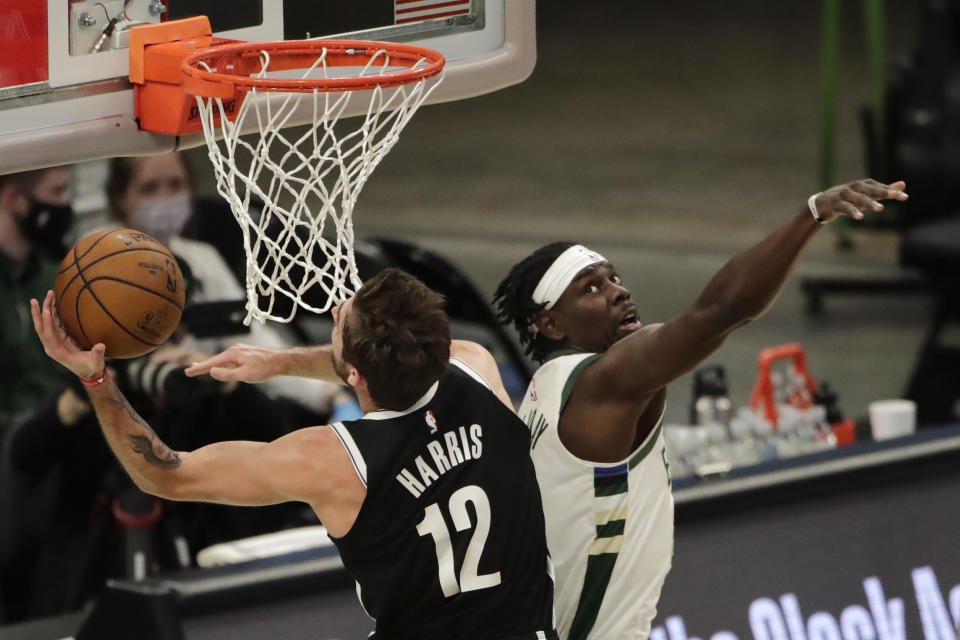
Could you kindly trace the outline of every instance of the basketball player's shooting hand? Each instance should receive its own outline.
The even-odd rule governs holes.
[[[865,211],[879,212],[885,208],[880,201],[885,200],[891,200],[905,201],[909,197],[903,190],[905,186],[905,181],[899,181],[889,184],[884,184],[872,179],[864,179],[842,185],[834,186],[819,194],[815,199],[815,205],[820,218],[825,222],[829,222],[843,216],[847,216],[859,220],[863,219]]]
[[[63,327],[56,309],[53,291],[48,291],[41,305],[36,299],[31,299],[31,313],[35,330],[43,345],[46,354],[81,378],[87,380],[96,378],[104,371],[105,361],[105,344],[97,343],[90,351],[81,350],[67,334]]]
[[[251,383],[261,382],[281,373],[277,365],[278,350],[241,344],[232,346],[224,351],[201,362],[196,362],[189,367],[185,369],[185,375],[192,377],[207,373],[214,379],[224,381],[237,381]]]

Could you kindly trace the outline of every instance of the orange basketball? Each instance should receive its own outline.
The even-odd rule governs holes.
[[[57,310],[68,334],[80,348],[87,349],[100,342],[105,344],[107,358],[132,358],[150,352],[165,342],[178,326],[185,301],[184,281],[179,265],[169,249],[145,234],[131,229],[114,229],[94,233],[80,240],[62,261],[55,285]]]

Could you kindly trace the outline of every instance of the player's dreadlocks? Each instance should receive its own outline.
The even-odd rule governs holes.
[[[544,304],[535,303],[532,298],[534,290],[546,271],[557,258],[575,243],[569,242],[554,242],[537,250],[514,266],[498,286],[494,296],[493,302],[497,309],[497,317],[502,325],[512,324],[518,333],[521,345],[525,347],[525,352],[540,363],[551,353],[560,346],[536,331],[532,324],[536,313],[543,309]]]

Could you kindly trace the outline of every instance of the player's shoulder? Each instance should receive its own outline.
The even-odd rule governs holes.
[[[321,461],[342,455],[342,449],[340,445],[341,439],[337,434],[335,426],[340,426],[338,422],[337,425],[321,425],[301,428],[293,431],[279,439],[275,442],[281,442],[293,453],[300,457],[313,461]]]
[[[532,405],[557,406],[560,411],[584,371],[603,354],[573,349],[564,349],[549,354],[534,373],[531,380],[520,412]]]
[[[472,341],[462,340],[451,340],[450,349],[450,357],[470,366],[476,369],[479,369],[495,363],[493,356],[487,349],[478,343]]]
[[[563,349],[548,354],[540,364],[534,375],[541,377],[554,377],[558,376],[565,378],[573,369],[581,369],[599,359],[604,354],[575,349]]]
[[[635,378],[640,367],[656,366],[656,364],[645,360],[648,350],[645,345],[656,338],[657,332],[664,324],[648,324],[616,342],[602,353],[594,354],[578,363],[571,370],[564,391],[564,402],[576,395],[594,406],[609,399],[616,399],[618,403],[622,401],[632,404],[641,399],[630,387],[629,382]]]
[[[314,426],[304,427],[291,432],[289,436],[293,438],[300,444],[307,446],[322,446],[329,442],[331,438],[335,438],[332,424],[323,424]]]
[[[484,347],[476,342],[461,340],[452,340],[450,348],[451,365],[456,367],[488,388],[492,388],[499,380],[498,366],[492,354]]]
[[[342,423],[333,423],[328,425],[323,425],[301,428],[286,435],[273,443],[282,442],[288,454],[287,460],[291,466],[301,469],[306,475],[310,475],[326,484],[337,484],[336,479],[352,478],[355,470],[361,475],[361,479],[365,481],[365,473],[360,473],[361,469],[356,469],[357,461],[362,459],[356,444],[350,433]]]

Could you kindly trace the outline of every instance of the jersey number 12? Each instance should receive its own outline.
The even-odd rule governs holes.
[[[471,528],[471,519],[466,507],[467,502],[472,503],[477,519],[475,529],[467,548],[459,574],[459,582],[455,568],[455,561],[449,532],[438,504],[434,503],[426,507],[424,518],[416,527],[420,536],[429,535],[433,537],[438,564],[440,583],[444,596],[449,598],[461,592],[468,592],[495,586],[501,583],[500,572],[478,575],[477,570],[490,527],[490,509],[488,497],[482,489],[474,484],[461,488],[452,494],[448,502],[449,513],[457,532]]]

